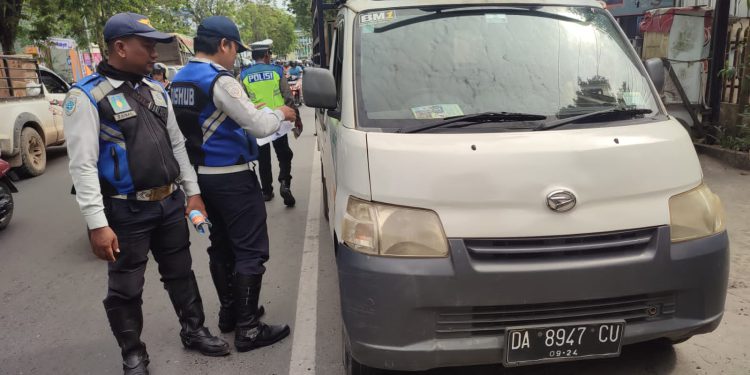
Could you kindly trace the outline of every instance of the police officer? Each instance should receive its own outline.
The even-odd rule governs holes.
[[[192,270],[185,202],[187,194],[187,210],[204,210],[195,172],[189,162],[182,137],[167,94],[161,85],[147,78],[158,55],[155,50],[156,43],[172,41],[172,36],[154,30],[145,16],[132,13],[120,13],[109,19],[104,28],[104,38],[108,45],[109,59],[100,63],[96,73],[80,81],[71,89],[63,105],[65,113],[64,124],[70,161],[69,168],[75,187],[77,200],[88,225],[92,249],[99,258],[108,261],[108,293],[103,302],[112,331],[121,349],[125,374],[148,374],[149,359],[145,344],[139,339],[144,322],[141,307],[144,276],[149,248],[159,266],[161,277],[181,324],[180,336],[184,346],[210,356],[221,356],[229,353],[228,343],[212,335],[204,325],[204,312],[196,280]]]
[[[267,39],[263,41],[251,43],[252,57],[255,62],[253,66],[246,69],[241,73],[240,78],[246,92],[255,105],[264,104],[273,110],[285,105],[294,108],[297,115],[296,128],[301,131],[302,123],[282,67],[271,64],[271,56],[272,40]],[[290,188],[291,178],[291,168],[293,153],[289,145],[288,138],[286,134],[272,141],[279,163],[279,170],[280,193],[284,200],[284,204],[289,207],[293,207],[296,202]],[[274,196],[273,190],[270,143],[260,146],[259,163],[260,180],[265,201],[270,201]]]
[[[241,352],[273,344],[290,334],[288,325],[267,325],[259,320],[264,310],[258,306],[265,263],[269,258],[269,242],[266,223],[266,211],[253,163],[258,157],[257,138],[275,133],[283,120],[294,121],[297,115],[291,108],[283,106],[274,111],[262,111],[255,108],[231,72],[238,52],[248,50],[241,41],[238,27],[229,19],[221,15],[205,18],[198,27],[194,43],[196,57],[177,73],[172,82],[172,98],[180,128],[187,139],[186,144],[191,163],[197,168],[198,180],[209,218],[212,222],[209,252],[211,273],[220,301],[219,326],[222,332],[235,331],[235,347]]]

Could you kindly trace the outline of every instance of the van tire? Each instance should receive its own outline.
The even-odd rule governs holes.
[[[18,169],[21,174],[27,177],[34,177],[43,174],[46,168],[46,151],[44,141],[37,131],[31,127],[26,127],[22,129],[20,138],[21,142],[20,146],[21,150],[20,154],[21,158],[21,165]]]

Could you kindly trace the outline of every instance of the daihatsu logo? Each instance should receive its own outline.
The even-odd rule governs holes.
[[[570,210],[575,207],[576,203],[576,198],[574,194],[568,191],[564,190],[557,190],[550,193],[547,197],[547,203],[548,207],[554,211],[559,212],[565,212]]]

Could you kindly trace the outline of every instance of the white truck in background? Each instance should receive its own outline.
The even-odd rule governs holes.
[[[0,56],[0,127],[0,151],[7,162],[21,174],[28,177],[41,175],[46,169],[46,147],[64,144],[65,139],[63,131],[64,98],[70,86],[54,72],[39,65],[34,59],[16,56]]]

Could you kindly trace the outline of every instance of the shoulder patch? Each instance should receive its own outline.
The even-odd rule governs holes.
[[[153,99],[154,104],[161,107],[167,107],[167,104],[165,100],[164,95],[160,92],[153,90],[151,90],[151,94]]]
[[[80,94],[74,94],[75,91],[71,91],[71,92],[66,98],[63,104],[64,111],[67,116],[70,116],[75,110],[77,105],[77,101]]]
[[[241,85],[237,80],[231,79],[233,80],[222,80],[221,85],[229,94],[231,97],[239,99],[242,95],[243,90]]]

